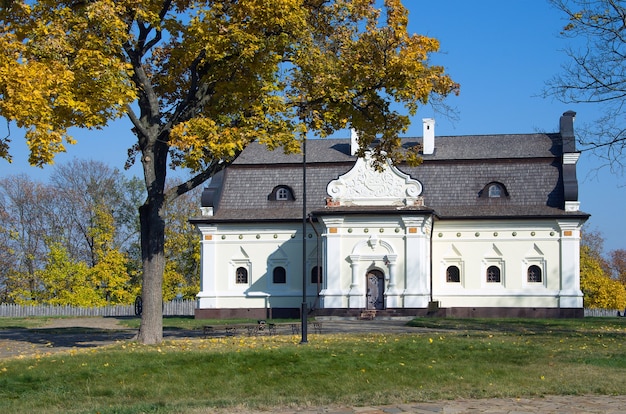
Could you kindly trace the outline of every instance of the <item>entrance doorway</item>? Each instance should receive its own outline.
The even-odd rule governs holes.
[[[378,270],[372,270],[367,272],[366,278],[367,280],[367,309],[374,310],[380,310],[384,309],[384,276],[382,272]]]

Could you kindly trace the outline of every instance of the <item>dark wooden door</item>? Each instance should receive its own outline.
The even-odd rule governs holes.
[[[373,270],[368,272],[366,276],[367,282],[367,309],[376,310],[380,310],[384,309],[384,278],[383,273],[377,270]]]

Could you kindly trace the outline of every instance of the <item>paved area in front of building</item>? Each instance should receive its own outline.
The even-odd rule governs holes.
[[[454,414],[474,413],[479,414],[524,414],[528,413],[541,414],[581,414],[585,413],[604,414],[621,414],[626,412],[626,396],[546,396],[534,398],[512,398],[472,400],[462,399],[449,401],[419,402],[398,405],[367,407],[319,407],[296,409],[283,409],[271,411],[276,414],[398,414],[402,413],[431,414],[435,413]],[[233,414],[237,413],[256,414],[267,414],[267,411],[250,411],[243,409],[219,411],[215,414]]]

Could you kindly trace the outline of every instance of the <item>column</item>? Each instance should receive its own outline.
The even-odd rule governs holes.
[[[350,255],[349,257],[351,269],[351,281],[350,290],[348,293],[348,308],[361,309],[366,306],[366,300],[364,284],[365,279],[365,275],[360,273],[360,267],[359,265],[360,255]]]

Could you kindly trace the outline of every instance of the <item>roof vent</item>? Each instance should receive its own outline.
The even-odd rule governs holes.
[[[350,148],[350,153],[353,157],[358,152],[359,146],[358,139],[358,135],[355,129],[351,129]]]
[[[434,139],[435,137],[434,132],[435,120],[432,118],[423,118],[423,154],[427,155],[428,154],[434,154]]]

